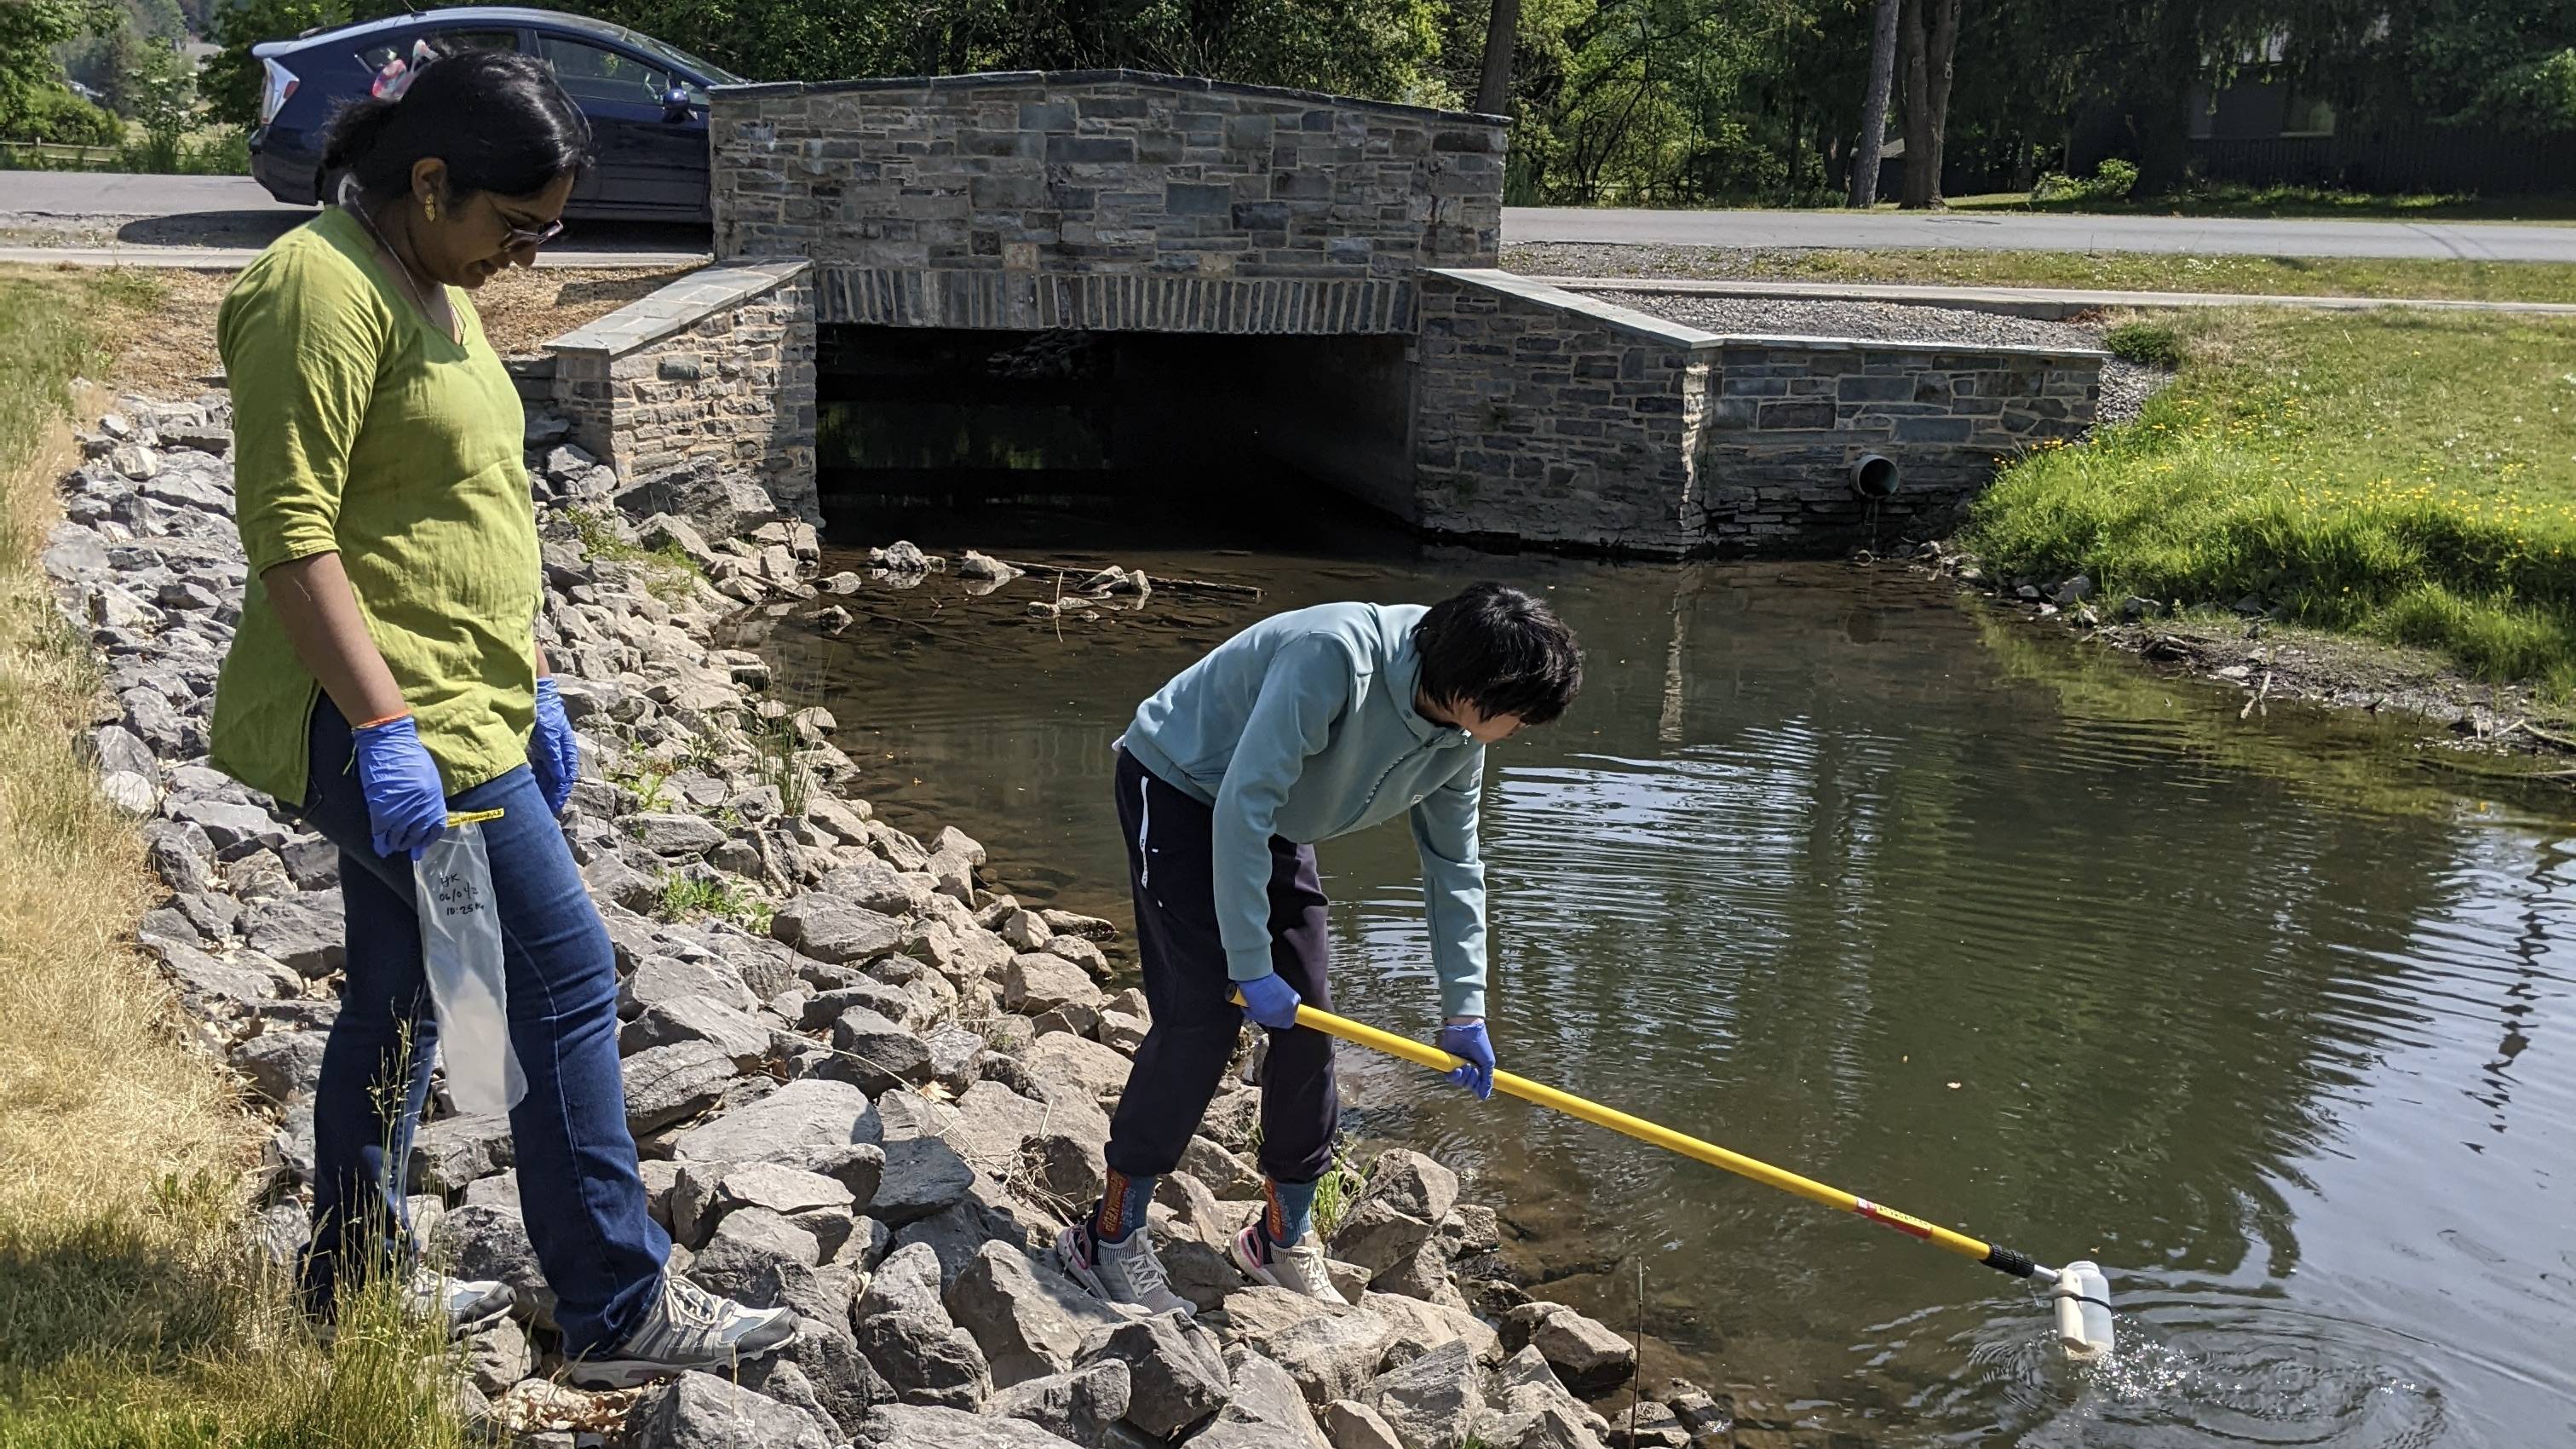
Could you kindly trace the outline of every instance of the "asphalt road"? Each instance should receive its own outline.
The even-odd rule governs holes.
[[[2035,215],[1633,210],[1505,208],[1503,224],[1508,243],[1560,242],[1790,248],[1803,247],[1948,248],[2576,262],[2576,226]],[[312,212],[276,202],[249,178],[140,176],[62,172],[0,172],[0,227],[28,241],[27,232],[90,233],[79,240],[102,246],[101,225],[123,246],[257,247]],[[689,228],[578,223],[562,252],[601,255],[703,251],[705,231]]]
[[[1872,213],[1505,208],[1502,227],[1508,243],[1591,243],[1783,248],[1933,248],[2576,262],[2576,226],[2106,216],[2000,215],[1989,213]]]

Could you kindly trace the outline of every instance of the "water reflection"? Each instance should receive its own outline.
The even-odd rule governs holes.
[[[2015,1284],[1894,1235],[1513,1102],[1479,1107],[1411,1070],[1346,1055],[1361,1130],[1429,1149],[1471,1173],[1553,1295],[1630,1324],[1643,1265],[1649,1331],[1681,1352],[1884,1442],[2526,1444],[2576,1438],[2576,1241],[2564,1168],[2576,1143],[2576,1055],[2568,1051],[2576,850],[2541,806],[2461,798],[2389,726],[2321,721],[2288,709],[2241,721],[2233,698],[1988,621],[1923,582],[1838,568],[1625,568],[1400,552],[1382,558],[1121,554],[1159,573],[1252,578],[1272,591],[1260,604],[1158,596],[1144,613],[1075,626],[1031,624],[1022,597],[869,599],[886,612],[938,609],[939,641],[899,656],[784,629],[767,646],[784,679],[831,706],[883,774],[867,791],[887,814],[952,821],[982,838],[1013,888],[1124,918],[1106,750],[1136,698],[1257,613],[1335,597],[1430,598],[1489,573],[1545,586],[1588,644],[1586,695],[1563,724],[1496,752],[1485,815],[1494,917],[1496,1035],[1507,1066],[2050,1259],[2090,1255],[2116,1271],[2130,1348],[2104,1373],[2072,1375],[2045,1350],[2040,1305]],[[1356,1016],[1427,1034],[1436,1008],[1408,839],[1396,830],[1325,846],[1341,1003]]]

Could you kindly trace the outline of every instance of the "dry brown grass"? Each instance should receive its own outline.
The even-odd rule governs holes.
[[[71,377],[103,371],[103,321],[144,311],[145,293],[125,281],[0,274],[0,1445],[454,1445],[457,1426],[436,1404],[441,1379],[420,1372],[422,1337],[401,1325],[388,1295],[361,1307],[336,1353],[322,1354],[245,1233],[244,1170],[254,1164],[265,1127],[241,1107],[230,1073],[194,1048],[169,988],[131,946],[132,925],[153,894],[135,825],[106,804],[76,746],[91,723],[98,682],[83,635],[63,623],[34,555],[60,513],[53,484],[74,456],[65,415]]]

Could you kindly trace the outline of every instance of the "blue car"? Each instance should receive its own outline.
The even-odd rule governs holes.
[[[460,6],[317,30],[252,47],[265,75],[258,128],[250,139],[254,176],[274,198],[298,205],[330,200],[338,182],[321,168],[323,137],[340,105],[365,96],[386,61],[410,57],[415,40],[427,40],[434,49],[513,49],[542,58],[590,121],[595,140],[594,163],[576,186],[566,214],[578,218],[709,222],[708,88],[742,78],[662,42],[615,24],[541,9]]]

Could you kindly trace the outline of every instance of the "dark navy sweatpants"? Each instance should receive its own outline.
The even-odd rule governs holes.
[[[1128,854],[1145,990],[1153,1019],[1113,1118],[1106,1165],[1132,1178],[1173,1171],[1214,1095],[1239,1039],[1244,1013],[1229,999],[1233,988],[1218,927],[1213,893],[1211,807],[1159,779],[1122,750],[1116,772],[1117,803]],[[1331,1039],[1318,1031],[1272,1031],[1261,1077],[1261,1169],[1276,1181],[1300,1183],[1318,1180],[1329,1164],[1339,1111]],[[1269,918],[1274,968],[1307,1004],[1329,1010],[1327,909],[1312,848],[1272,837]]]

